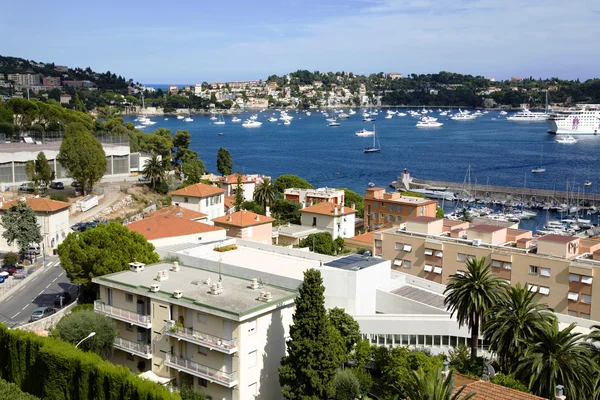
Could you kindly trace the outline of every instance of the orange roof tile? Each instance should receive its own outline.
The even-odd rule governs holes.
[[[356,210],[349,207],[345,207],[339,206],[329,202],[320,202],[316,204],[299,210],[302,212],[312,213],[317,214],[335,216],[335,209],[337,209],[337,215],[346,215],[356,213]]]
[[[202,198],[205,197],[224,193],[224,189],[219,188],[215,186],[210,185],[201,183],[196,184],[192,185],[168,193],[171,195],[183,196],[192,197],[198,197]]]
[[[192,210],[182,207],[177,204],[173,204],[173,205],[166,207],[149,214],[147,217],[162,216],[176,216],[184,218],[190,220],[194,220],[208,217],[208,215],[203,213]]]
[[[237,174],[234,173],[220,178],[222,183],[231,184],[236,184],[237,182]],[[254,181],[246,176],[248,175],[242,175],[242,183],[250,183]]]
[[[199,222],[192,221],[186,218],[170,215],[158,215],[153,217],[148,218],[133,222],[127,226],[130,230],[140,233],[148,240],[189,235],[194,234],[198,234],[223,230],[223,228],[218,227]]]
[[[217,225],[224,225],[240,227],[247,227],[265,224],[267,223],[271,223],[276,220],[273,218],[251,212],[246,210],[242,210],[231,214],[216,218],[211,221]]]
[[[509,388],[489,382],[481,381],[482,380],[474,382],[468,384],[459,397],[459,400],[465,398],[470,393],[476,393],[472,398],[474,400],[545,400],[544,398]],[[456,383],[457,379],[454,386],[455,388],[459,389],[464,383],[459,386]]]
[[[65,202],[52,200],[47,198],[34,198],[30,197],[25,199],[26,204],[32,209],[37,212],[54,212],[62,210],[70,206],[70,204]],[[0,210],[6,210],[19,201],[20,200],[15,200],[3,203],[2,207],[0,207]]]
[[[371,246],[373,245],[373,239],[374,241],[373,235],[375,232],[379,232],[390,228],[381,228],[376,230],[375,230],[359,235],[350,238],[346,238],[345,241],[351,244],[355,243],[357,244],[361,244]]]
[[[224,206],[225,210],[227,210],[234,206],[235,200],[235,196],[225,196],[224,201]]]

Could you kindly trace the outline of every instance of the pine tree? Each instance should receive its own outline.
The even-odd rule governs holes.
[[[293,324],[290,329],[290,338],[287,342],[287,356],[282,358],[279,370],[282,393],[286,399],[321,399],[330,398],[334,389],[333,380],[337,369],[344,360],[345,352],[345,347],[341,336],[331,323],[325,308],[325,304],[323,280],[319,271],[314,269],[309,269],[304,274],[304,282],[295,303],[296,308],[293,317]]]
[[[234,189],[235,193],[235,196],[234,207],[236,211],[240,211],[242,209],[242,205],[245,200],[244,197],[244,188],[242,180],[242,176],[239,171],[236,174],[236,188]]]

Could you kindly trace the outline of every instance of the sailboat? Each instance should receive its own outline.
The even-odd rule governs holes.
[[[224,119],[223,118],[222,114],[219,114],[219,120],[214,122],[213,123],[213,124],[218,125],[224,125],[225,123]]]
[[[532,169],[531,172],[534,173],[544,173],[546,170],[545,166],[543,164],[543,145],[542,148],[540,163],[538,167]]]
[[[373,138],[373,142],[372,146],[368,147],[363,150],[364,153],[379,153],[380,151],[380,144],[376,134],[375,129],[374,130]]]

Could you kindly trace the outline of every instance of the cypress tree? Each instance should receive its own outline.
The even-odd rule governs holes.
[[[334,389],[332,382],[337,369],[343,361],[345,356],[345,349],[341,336],[331,323],[325,308],[325,304],[323,280],[319,271],[311,268],[304,273],[304,282],[295,303],[296,308],[293,317],[293,325],[290,329],[290,338],[286,343],[288,355],[282,358],[279,370],[282,393],[286,399],[319,399],[330,398]]]

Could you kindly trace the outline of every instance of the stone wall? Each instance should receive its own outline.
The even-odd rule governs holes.
[[[61,318],[70,313],[72,308],[78,304],[77,301],[73,301],[72,303],[60,310],[55,314],[51,316],[37,321],[22,325],[16,328],[17,329],[35,332],[42,330],[47,330],[49,331],[53,329]]]

